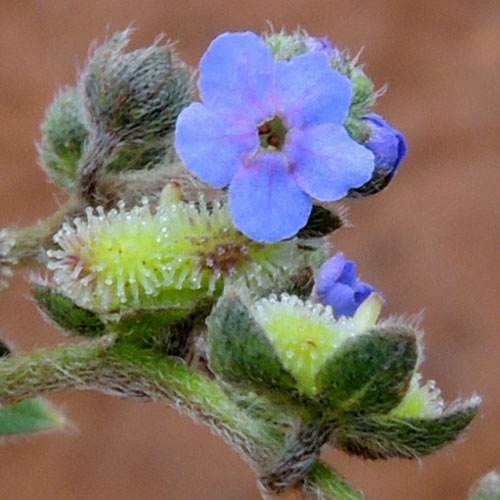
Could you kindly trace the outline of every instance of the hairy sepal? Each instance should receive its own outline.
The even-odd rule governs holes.
[[[32,282],[32,291],[38,305],[44,316],[59,327],[67,334],[71,336],[80,336],[90,338],[101,336],[106,333],[106,326],[96,314],[86,309],[75,304],[72,300],[60,293],[53,287],[44,283],[42,280],[34,278]]]
[[[266,392],[275,391],[279,394],[289,391],[294,392],[296,383],[294,379],[283,367],[271,343],[260,326],[252,316],[248,308],[236,292],[232,291],[219,300],[208,321],[208,352],[210,368],[225,381],[238,385]]]
[[[331,438],[336,447],[352,455],[357,455],[367,459],[387,459],[393,457],[398,457],[411,459],[420,457],[433,453],[455,441],[459,436],[469,425],[477,413],[481,401],[480,397],[475,396],[467,400],[454,403],[439,416],[426,418],[405,418],[388,415],[373,415],[359,416],[344,422],[332,433]]]
[[[373,328],[348,342],[326,362],[318,374],[316,381],[318,389],[318,401],[333,418],[342,418],[348,415],[358,415],[389,412],[402,401],[407,391],[418,360],[418,348],[415,334],[412,329],[404,325],[388,325]]]

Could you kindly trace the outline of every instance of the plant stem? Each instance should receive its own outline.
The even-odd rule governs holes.
[[[26,354],[16,354],[0,361],[0,404],[11,404],[43,394],[71,389],[86,390],[97,390],[111,395],[147,401],[163,401],[193,418],[206,424],[218,435],[240,452],[259,474],[265,472],[273,463],[286,441],[285,434],[279,428],[264,420],[253,417],[239,406],[213,381],[201,373],[195,372],[179,359],[158,354],[151,350],[115,340],[114,336],[108,335],[97,340],[85,342],[75,345],[63,345],[50,349],[42,349]],[[300,481],[295,488],[304,498],[314,500],[363,500],[361,496],[320,461],[316,461],[303,482],[300,492]]]
[[[356,490],[345,480],[334,472],[330,467],[318,460],[309,471],[303,486],[303,491],[308,495],[307,498],[314,500],[365,500],[365,498],[360,492]]]
[[[108,394],[135,399],[164,401],[194,418],[208,424],[214,432],[233,445],[254,465],[270,462],[276,450],[283,446],[284,440],[283,434],[267,423],[251,417],[230,400],[224,391],[202,374],[195,372],[175,358],[158,355],[153,351],[122,343],[114,344],[112,338],[108,336],[97,341],[87,342],[76,345],[65,345],[50,349],[41,349],[28,354],[12,356],[0,362],[0,403],[11,404],[38,395],[70,389],[97,390]]]
[[[72,197],[54,213],[30,226],[20,229],[12,231],[15,241],[10,253],[17,261],[12,267],[16,269],[24,268],[38,265],[46,261],[46,249],[54,246],[52,238],[59,229],[64,219],[75,215],[81,212],[81,202],[74,197]]]

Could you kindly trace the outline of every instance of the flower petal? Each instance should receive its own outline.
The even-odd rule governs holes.
[[[296,184],[293,178],[288,172],[285,157],[279,153],[269,153],[263,152],[255,157],[252,161],[237,172],[229,188],[229,200],[231,210],[236,227],[246,235],[258,241],[274,242],[295,235],[307,222],[312,206],[310,199]]]
[[[365,145],[375,155],[375,163],[376,169],[382,172],[394,173],[400,163],[407,153],[407,145],[404,137],[402,133],[388,124],[380,115],[374,113],[364,117],[363,121],[371,126],[371,135]]]
[[[373,154],[367,149],[353,140],[341,125],[326,124],[304,130],[291,129],[287,135],[284,151],[289,160],[293,173],[298,185],[311,196],[321,201],[333,201],[344,197],[351,188],[360,186],[371,178],[374,167]]]
[[[322,303],[331,305],[337,318],[341,316],[353,316],[358,308],[375,289],[371,285],[360,280],[356,275],[356,267],[354,262],[346,260],[341,251],[323,263],[320,269],[316,281],[316,291],[317,297]]]
[[[200,76],[198,84],[201,96],[207,106],[220,110],[229,110],[233,113],[239,113],[246,116],[257,124],[267,118],[272,118],[274,111],[269,98],[272,87],[274,68],[274,59],[268,47],[260,37],[250,31],[243,33],[225,33],[217,37],[210,45],[203,57],[200,64]]]
[[[331,67],[329,60],[325,54],[317,53],[308,53],[294,58],[290,61],[280,61],[276,63],[275,88],[275,99],[278,109],[285,119],[289,126],[296,126],[300,127],[317,125],[325,123],[333,123],[342,124],[347,117],[352,97],[352,84],[350,80]]]
[[[178,153],[186,168],[206,182],[217,188],[223,187],[229,183],[247,155],[256,151],[260,145],[256,128],[252,123],[243,119],[229,118],[209,109],[201,103],[192,103],[180,113],[177,121],[175,145]]]
[[[322,264],[316,279],[316,287],[319,295],[325,294],[331,285],[339,280],[346,264],[346,260],[342,252],[339,252],[331,257]]]
[[[331,305],[336,318],[343,316],[348,316],[352,317],[356,311],[358,305],[355,300],[353,289],[347,285],[342,283],[334,283],[323,296],[320,296],[323,303]]]

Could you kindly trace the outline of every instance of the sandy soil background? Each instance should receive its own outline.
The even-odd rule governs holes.
[[[362,58],[378,86],[388,82],[389,90],[379,102],[378,111],[406,134],[410,152],[391,188],[378,197],[350,204],[350,218],[355,227],[342,230],[334,239],[336,246],[357,262],[362,277],[384,291],[388,302],[386,313],[416,313],[425,308],[426,351],[425,376],[436,379],[448,400],[478,392],[485,398],[480,414],[463,442],[422,461],[363,462],[332,451],[326,459],[363,489],[369,500],[464,500],[471,482],[494,466],[500,466],[500,439],[498,429],[500,413],[500,331],[500,158],[500,3],[492,0],[383,0],[375,2],[344,0],[211,0],[141,0],[1,0],[0,7],[0,225],[23,226],[51,213],[64,197],[38,167],[34,141],[39,138],[39,124],[58,86],[74,83],[76,69],[83,64],[91,41],[133,23],[139,28],[133,41],[136,46],[147,44],[161,31],[180,41],[178,48],[186,60],[195,66],[210,40],[222,31],[265,30],[265,19],[292,29],[299,24],[316,36],[329,36],[339,47],[350,47],[354,53],[364,46]],[[0,500],[90,499],[195,500],[258,500],[253,474],[234,452],[202,427],[162,406],[117,400],[92,393],[69,393],[50,398],[75,422],[67,432],[5,442],[0,448]],[[23,349],[59,343],[59,333],[41,321],[33,303],[29,300],[25,276],[18,275],[0,298],[1,334]]]

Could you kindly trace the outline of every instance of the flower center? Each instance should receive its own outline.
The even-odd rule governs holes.
[[[276,116],[270,120],[265,122],[258,126],[258,131],[261,147],[265,149],[276,150],[281,150],[284,144],[287,131],[280,116]]]

